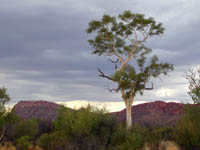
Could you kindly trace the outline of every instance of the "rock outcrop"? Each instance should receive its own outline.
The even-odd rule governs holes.
[[[24,120],[31,119],[37,119],[46,121],[50,122],[56,119],[57,115],[58,115],[58,111],[59,105],[55,103],[46,101],[21,101],[17,103],[13,108],[16,113],[21,119],[26,119]]]
[[[133,124],[137,123],[144,126],[148,127],[159,126],[174,126],[183,114],[182,108],[184,104],[171,102],[167,103],[162,101],[157,101],[153,102],[147,103],[136,105],[137,106],[132,106],[132,118]],[[126,122],[126,110],[124,109],[123,111],[111,113],[114,115],[115,115],[118,121],[124,123]]]

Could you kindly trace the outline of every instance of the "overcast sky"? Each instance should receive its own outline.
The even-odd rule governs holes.
[[[199,64],[200,50],[200,36],[199,31],[200,23],[200,8],[200,0],[169,0],[165,1],[155,0],[111,0],[107,1],[99,0],[60,0],[56,1],[48,0],[0,0],[0,87],[5,86],[13,101],[26,100],[42,100],[61,101],[78,100],[101,101],[121,101],[121,94],[111,93],[106,90],[114,85],[109,81],[98,77],[97,67],[99,67],[109,74],[113,68],[106,58],[91,55],[92,49],[87,41],[91,37],[85,33],[89,20],[101,18],[103,14],[117,15],[125,10],[130,10],[135,13],[141,13],[155,18],[156,21],[161,22],[166,29],[164,35],[148,41],[148,45],[153,49],[153,53],[158,55],[160,61],[167,62],[174,64],[175,70],[167,76],[162,76],[161,81],[160,79],[154,80],[154,90],[145,92],[143,96],[137,96],[135,100],[143,100],[147,101],[156,100],[171,100],[188,101],[190,98],[187,93],[187,89],[188,83],[184,76],[184,72],[188,70],[188,68]]]

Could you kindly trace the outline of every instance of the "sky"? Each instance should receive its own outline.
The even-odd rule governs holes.
[[[136,95],[135,101],[150,101],[159,100],[168,101],[172,100],[183,102],[189,101],[188,88],[188,82],[185,78],[184,74],[190,67],[194,67],[199,64],[200,48],[200,36],[199,31],[200,23],[200,8],[200,0],[169,0],[165,1],[155,0],[136,0],[132,1],[128,0],[111,0],[107,1],[97,0],[61,0],[57,1],[43,0],[0,0],[0,87],[6,87],[13,102],[17,102],[21,100],[38,100],[61,101],[65,102],[76,100],[81,100],[101,102],[121,102],[122,100],[120,93],[110,93],[107,89],[115,86],[113,83],[99,77],[97,68],[101,68],[105,72],[109,74],[114,67],[110,64],[106,57],[100,57],[91,54],[92,48],[87,41],[92,37],[85,32],[89,21],[95,19],[100,19],[104,14],[117,15],[126,10],[130,10],[134,13],[140,13],[144,14],[148,17],[153,17],[157,22],[161,22],[165,28],[164,34],[155,38],[150,39],[146,44],[152,48],[154,54],[158,55],[160,61],[174,64],[175,70],[168,75],[154,80],[154,90],[150,91],[145,91],[143,96]]]

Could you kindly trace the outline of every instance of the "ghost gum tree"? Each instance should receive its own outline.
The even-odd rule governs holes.
[[[144,90],[153,90],[153,83],[149,84],[151,77],[155,78],[162,74],[166,75],[168,72],[173,70],[173,65],[166,63],[159,63],[156,55],[152,56],[151,58],[147,57],[153,50],[145,45],[148,39],[154,36],[163,34],[164,30],[161,23],[157,23],[153,18],[147,18],[142,14],[135,14],[129,11],[125,11],[116,17],[108,15],[104,15],[101,20],[94,20],[90,21],[86,32],[94,34],[93,38],[88,41],[90,45],[94,48],[93,54],[101,55],[108,57],[110,61],[115,66],[115,70],[113,74],[109,75],[105,74],[101,69],[98,69],[99,73],[99,76],[107,79],[117,83],[117,87],[108,90],[118,92],[120,91],[126,106],[126,118],[127,128],[131,128],[132,124],[131,107],[135,97],[137,93],[143,94]],[[150,84],[152,87],[145,87]]]

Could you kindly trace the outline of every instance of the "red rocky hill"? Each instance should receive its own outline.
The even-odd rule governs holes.
[[[162,126],[166,125],[170,126],[174,126],[183,114],[182,108],[184,104],[171,102],[167,103],[162,101],[156,101],[154,102],[146,103],[133,106],[132,107],[132,119],[133,123],[137,123],[144,126],[148,127],[157,126]],[[119,112],[114,112],[113,115],[115,115],[118,121],[123,122],[125,123],[126,119],[126,111],[125,109]]]
[[[25,119],[39,119],[47,121],[52,121],[56,119],[58,112],[59,105],[55,103],[46,101],[20,101],[15,105],[13,109],[20,118]]]
[[[184,104],[176,103],[172,102],[168,103],[161,101],[155,101],[157,102],[153,102],[141,104],[134,106],[132,106],[132,115],[133,123],[138,123],[141,125],[149,127],[156,126],[168,125],[172,126],[176,124],[176,123],[180,118],[183,115],[182,108]],[[32,119],[32,118],[45,120],[47,121],[51,121],[56,119],[58,113],[58,109],[59,105],[55,103],[46,101],[20,101],[19,103],[14,106],[14,108],[13,108],[18,116],[23,119]],[[125,117],[126,111],[125,109],[119,112],[110,113],[115,116],[119,122],[125,123]]]

